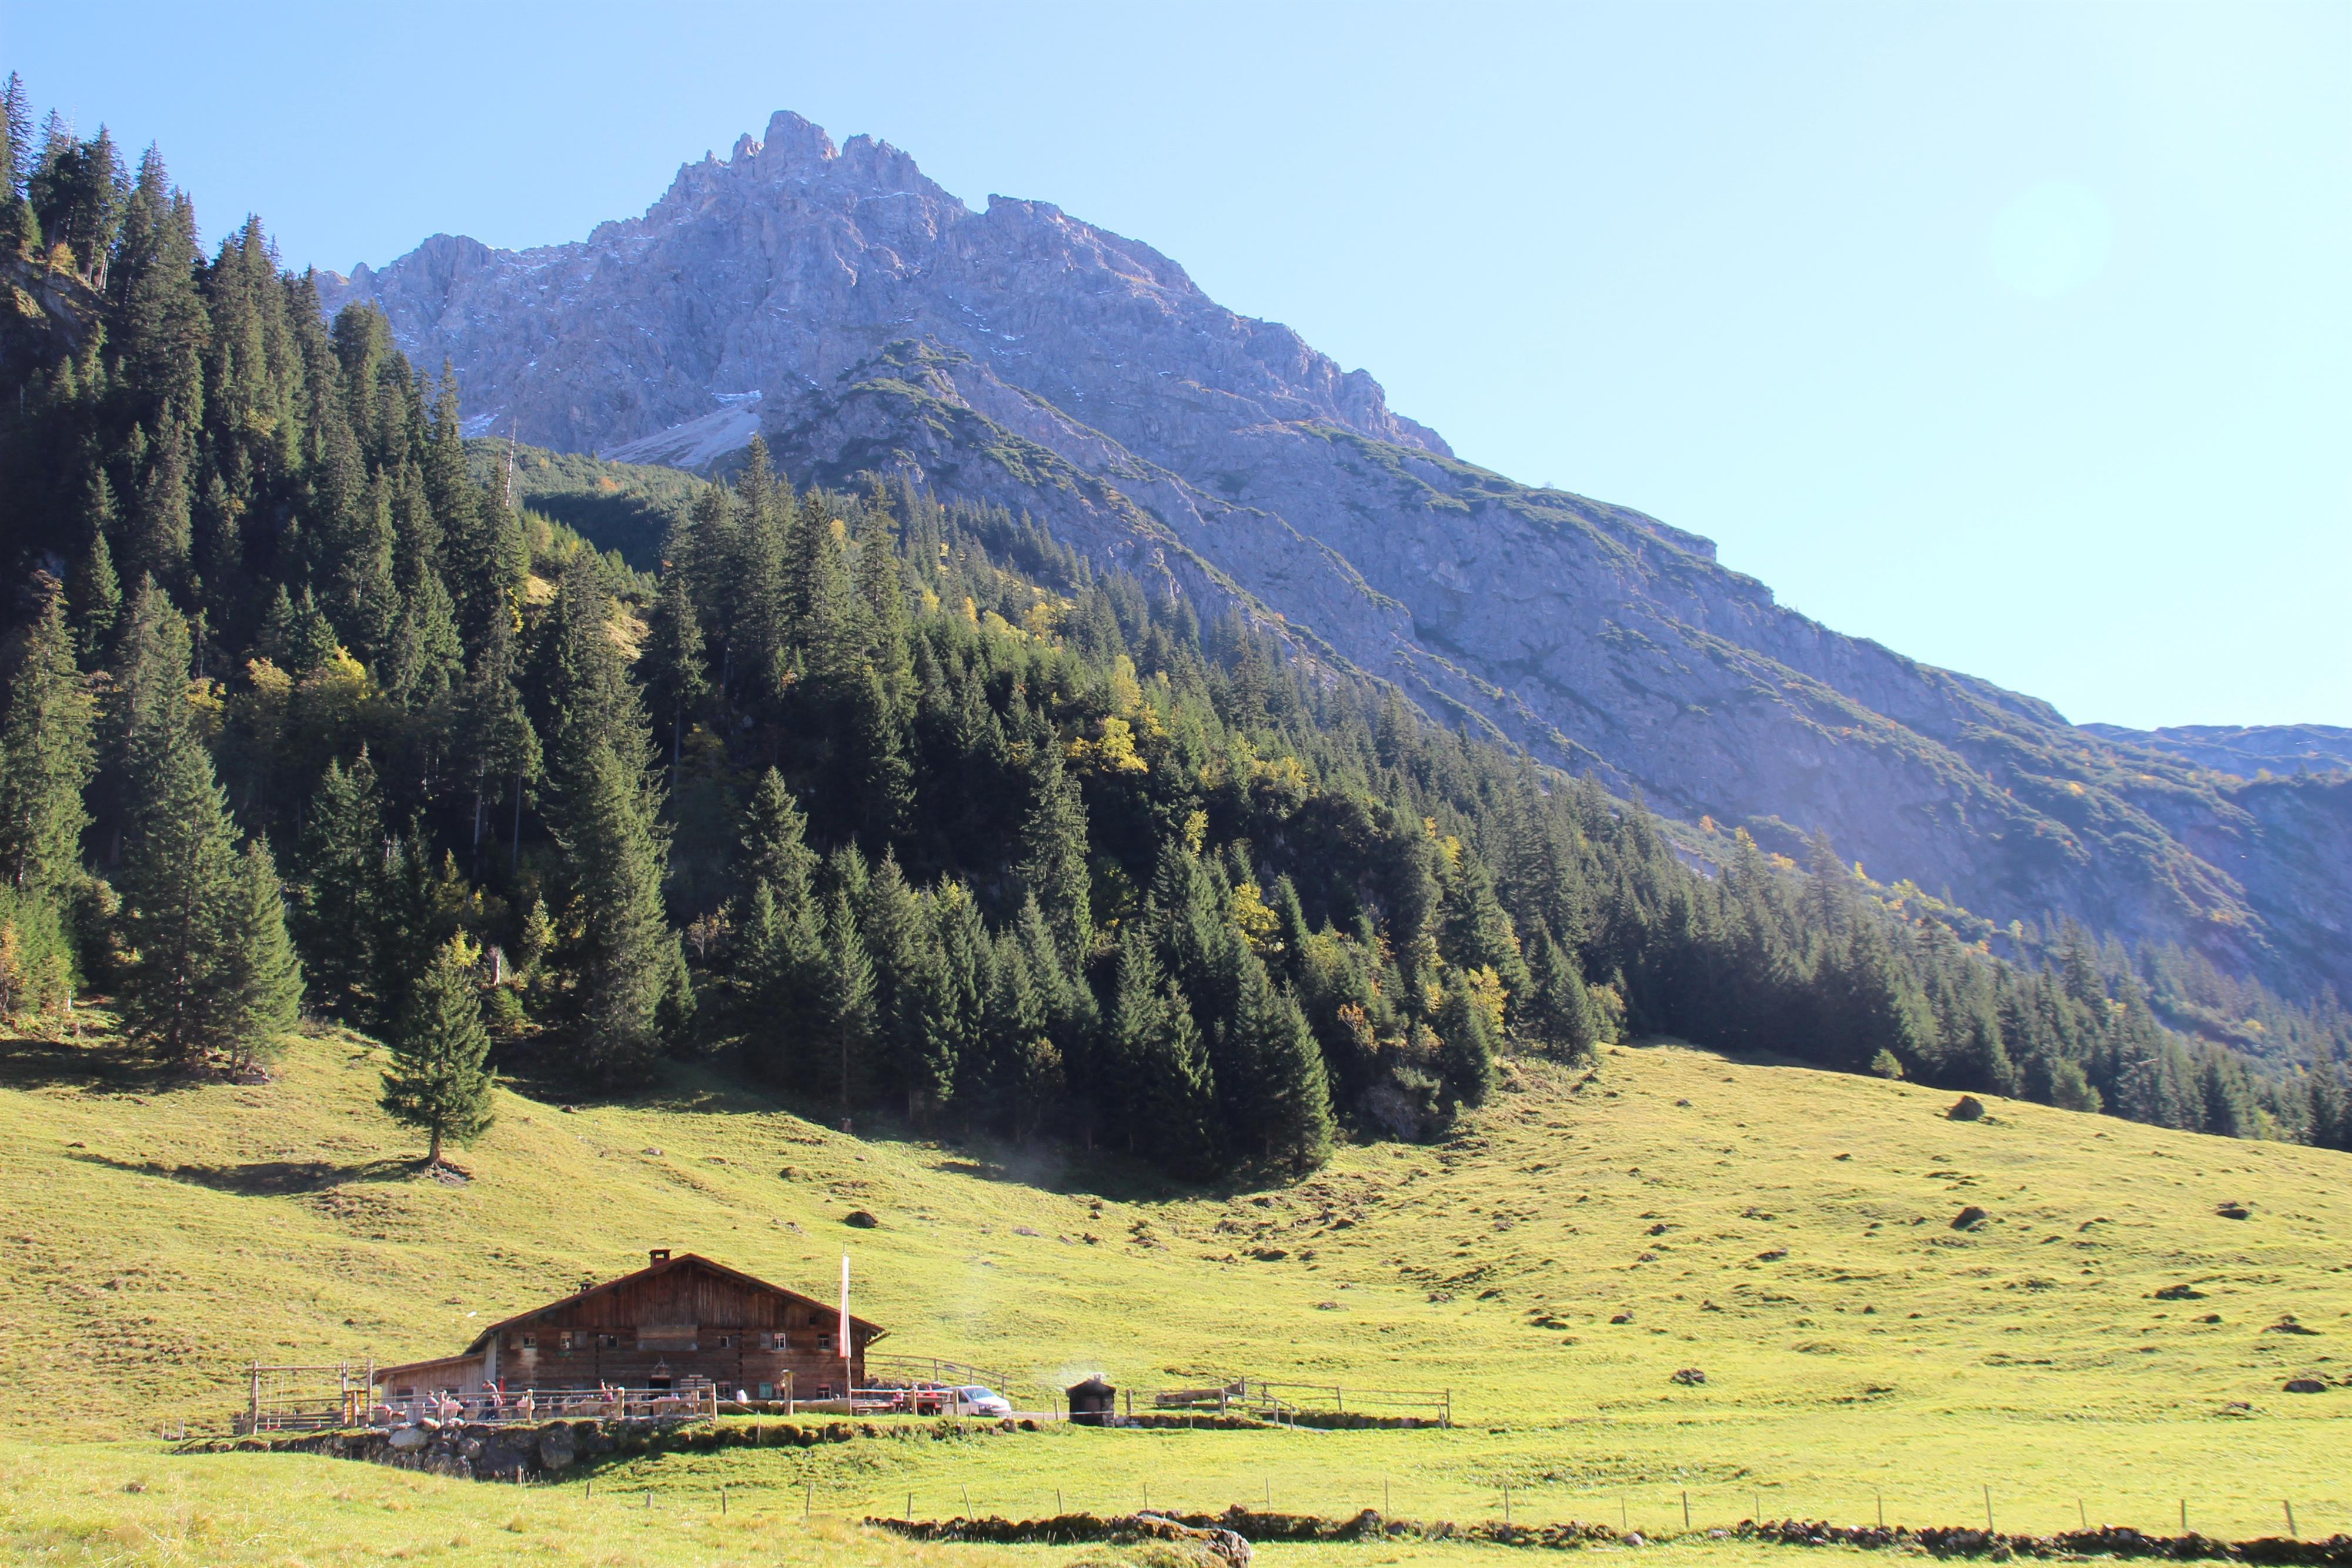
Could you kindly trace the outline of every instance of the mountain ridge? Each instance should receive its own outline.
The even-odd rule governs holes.
[[[383,268],[320,279],[325,308],[374,303],[418,361],[453,360],[476,420],[554,447],[712,462],[762,432],[788,474],[835,483],[875,473],[1024,511],[1091,556],[1236,605],[1423,703],[1691,820],[1743,827],[1784,853],[1825,831],[1843,856],[1954,896],[1997,923],[2071,916],[2135,941],[2179,945],[2298,990],[2352,989],[2352,904],[2340,867],[2352,865],[2352,781],[2314,779],[2285,798],[2161,745],[2072,726],[2048,703],[1841,634],[1779,604],[1766,584],[1721,566],[1709,542],[1626,507],[1523,486],[1455,458],[1441,436],[1391,409],[1377,382],[1316,351],[1291,329],[1223,310],[1164,255],[1038,202],[994,196],[977,213],[927,178],[906,152],[865,136],[836,148],[819,128],[781,110],[761,140],[687,166],[643,216],[600,225],[587,240],[511,254],[440,235]]]

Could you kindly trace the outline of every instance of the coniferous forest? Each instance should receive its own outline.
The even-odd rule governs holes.
[[[438,1150],[480,1132],[496,1071],[604,1092],[645,1085],[667,1058],[711,1059],[835,1121],[1128,1151],[1185,1178],[1311,1168],[1339,1137],[1431,1138],[1490,1093],[1505,1052],[1580,1058],[1622,1032],[1653,1033],[2187,1128],[2352,1147],[2351,1029],[2331,998],[2284,1000],[2180,953],[2130,953],[2070,925],[1991,942],[1932,901],[1888,895],[1818,841],[1805,866],[1683,828],[1427,716],[1377,683],[1294,655],[1277,626],[1091,566],[1013,515],[942,504],[903,482],[797,486],[758,445],[725,481],[696,484],[647,572],[529,507],[469,451],[455,379],[408,364],[372,309],[323,319],[310,279],[283,271],[257,219],[202,247],[194,211],[152,148],[130,171],[107,136],[38,128],[12,77],[0,230],[5,714],[0,748],[0,1004],[23,1027],[61,1028],[70,999],[101,996],[147,1051],[191,1072],[252,1071],[307,1014],[371,1033],[393,1048],[383,1104]]]

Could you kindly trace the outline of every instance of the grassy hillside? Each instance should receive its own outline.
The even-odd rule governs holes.
[[[2341,1455],[2352,1440],[2352,1165],[2325,1151],[2199,1137],[1998,1100],[1977,1124],[1947,1121],[1948,1094],[1662,1045],[1609,1051],[1591,1075],[1521,1061],[1465,1138],[1445,1147],[1352,1147],[1301,1187],[1228,1196],[1153,1195],[1116,1167],[1076,1170],[1043,1155],[840,1135],[692,1072],[646,1102],[565,1109],[509,1093],[464,1186],[421,1178],[372,1101],[380,1051],[344,1035],[297,1043],[268,1085],[172,1086],[123,1069],[104,1048],[10,1043],[0,1096],[0,1387],[65,1437],[136,1437],[166,1418],[225,1422],[243,1360],[415,1356],[456,1347],[480,1323],[639,1262],[648,1245],[691,1249],[820,1294],[850,1246],[863,1313],[892,1328],[886,1346],[1002,1364],[1037,1391],[1097,1370],[1136,1388],[1230,1373],[1454,1391],[1455,1431],[1223,1434],[1052,1431],[952,1445],[886,1442],[639,1461],[599,1485],[776,1500],[814,1485],[821,1510],[878,1510],[1044,1511],[1058,1486],[1072,1509],[1263,1501],[1328,1513],[1381,1502],[1403,1516],[1491,1513],[1508,1482],[1520,1518],[1593,1517],[1677,1527],[1685,1490],[1700,1526],[1764,1512],[1924,1522],[1980,1519],[1988,1486],[2003,1529],[2056,1530],[2078,1515],[2157,1529],[2179,1521],[2225,1536],[2276,1531],[2287,1499],[2305,1535],[2352,1528]],[[294,1490],[424,1485],[308,1459],[152,1459],[199,1491],[224,1469],[261,1466]],[[2315,1396],[2280,1392],[2298,1374],[2340,1385]],[[871,1232],[840,1223],[852,1207],[881,1218]],[[1990,1212],[1973,1230],[1950,1224],[1971,1203]]]

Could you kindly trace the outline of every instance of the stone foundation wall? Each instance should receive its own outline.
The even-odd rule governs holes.
[[[706,1417],[618,1420],[577,1419],[530,1423],[454,1423],[439,1427],[410,1427],[199,1440],[178,1446],[182,1453],[269,1452],[318,1454],[477,1479],[513,1482],[554,1478],[614,1456],[709,1452],[735,1448],[808,1447],[867,1438],[955,1440],[1037,1428],[1034,1420],[907,1424],[849,1420],[717,1423]]]

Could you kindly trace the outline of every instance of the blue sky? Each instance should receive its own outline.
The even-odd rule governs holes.
[[[2139,725],[2352,720],[2352,5],[976,6],[569,5],[10,6],[0,19],[0,68],[22,70],[36,102],[163,150],[213,236],[258,211],[292,266],[383,263],[438,229],[510,246],[564,240],[650,204],[678,166],[791,107],[833,131],[890,140],[974,205],[992,193],[1041,199],[1162,249],[1228,307],[1291,324],[1480,464],[1641,508],[1719,541],[1723,559],[1836,628],[2052,699],[2072,718]]]

